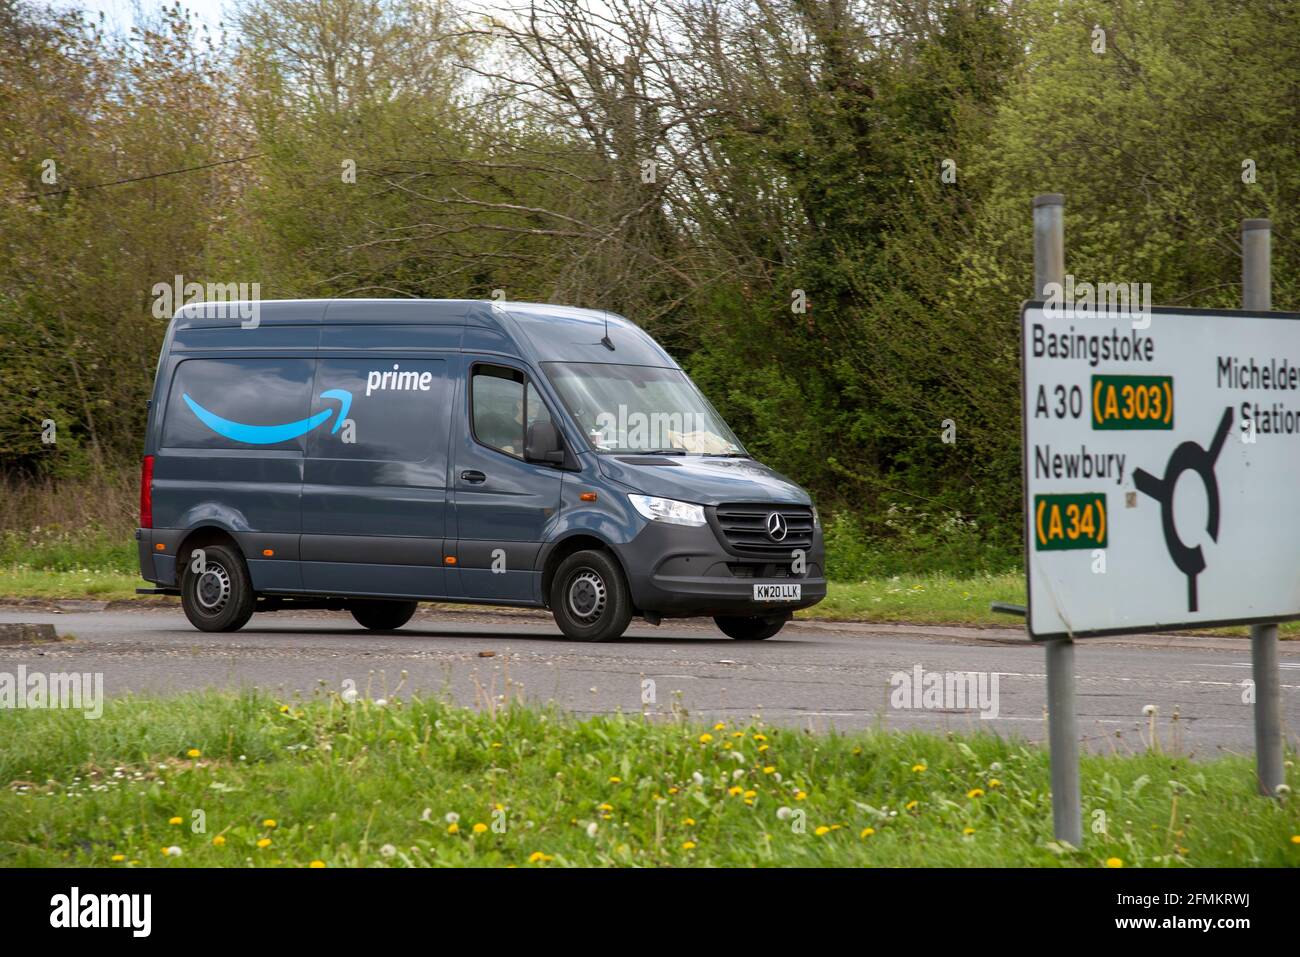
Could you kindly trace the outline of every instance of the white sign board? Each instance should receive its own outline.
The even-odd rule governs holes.
[[[1053,303],[1026,303],[1022,308],[1025,529],[1029,632],[1035,639],[1300,619],[1300,314],[1205,310],[1089,311]]]

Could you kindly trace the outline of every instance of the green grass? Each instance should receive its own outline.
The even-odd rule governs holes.
[[[1087,839],[1077,851],[1052,842],[1047,755],[1040,748],[986,736],[963,738],[877,733],[819,736],[757,724],[707,727],[662,717],[612,716],[580,720],[518,704],[482,714],[432,700],[345,703],[336,696],[281,703],[259,693],[206,692],[163,699],[114,698],[97,721],[69,711],[0,712],[0,865],[202,866],[543,865],[784,865],[1105,866],[1112,857],[1127,866],[1300,866],[1300,807],[1294,794],[1277,803],[1254,795],[1251,761],[1234,757],[1199,763],[1157,754],[1085,758],[1082,773]]]
[[[20,564],[12,564],[0,567],[0,598],[81,599],[114,600],[136,598],[135,588],[155,586],[140,578],[138,574],[119,571],[111,568],[88,566],[62,570],[55,570]]]

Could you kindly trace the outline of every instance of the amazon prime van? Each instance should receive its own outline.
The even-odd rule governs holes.
[[[306,300],[257,303],[257,322],[227,318],[239,308],[186,305],[172,319],[163,345],[150,407],[142,468],[139,561],[150,593],[179,594],[188,619],[203,631],[237,631],[254,612],[301,608],[346,609],[366,629],[396,629],[408,621],[420,600],[549,608],[565,636],[594,641],[618,638],[635,615],[655,624],[665,617],[711,616],[724,633],[738,639],[769,639],[798,610],[825,597],[823,541],[817,511],[803,489],[753,459],[675,361],[634,323],[601,312],[549,305],[435,300]]]

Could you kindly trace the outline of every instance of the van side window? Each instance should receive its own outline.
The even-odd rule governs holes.
[[[525,376],[517,370],[500,366],[476,365],[473,369],[471,384],[471,408],[473,432],[479,442],[513,456],[522,458],[524,449],[525,421]]]
[[[201,449],[257,448],[273,450],[303,450],[305,428],[295,430],[294,425],[308,418],[315,361],[303,358],[243,358],[235,359],[186,359],[177,365],[164,411],[162,448]]]

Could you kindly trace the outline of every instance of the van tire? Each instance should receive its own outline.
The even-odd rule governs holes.
[[[714,618],[715,624],[723,633],[736,640],[762,640],[773,637],[781,631],[789,617],[742,617],[720,616]]]
[[[561,562],[552,579],[549,602],[556,623],[568,639],[593,642],[614,640],[622,636],[628,627],[633,613],[630,592],[619,564],[606,551],[584,550],[570,555]]]
[[[347,607],[356,621],[365,628],[372,630],[395,630],[406,624],[416,611],[419,602],[413,601],[366,600],[352,600]]]
[[[253,615],[256,598],[244,560],[235,548],[219,544],[209,544],[187,551],[182,557],[180,587],[182,606],[187,619],[198,629],[208,632],[233,632],[243,627]],[[193,555],[201,549],[204,554],[204,571],[197,573],[192,569]]]

